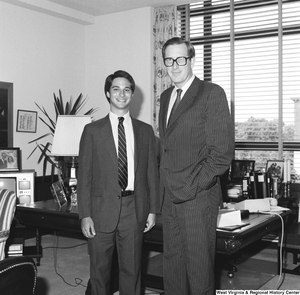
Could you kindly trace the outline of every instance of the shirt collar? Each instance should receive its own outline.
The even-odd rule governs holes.
[[[184,84],[182,88],[179,88],[185,93],[192,83],[195,77],[194,73],[189,80]],[[175,93],[177,89],[180,89],[175,86]]]
[[[111,111],[110,110],[109,115],[110,120],[114,121],[115,122],[119,122],[118,118],[120,117],[124,117],[124,122],[128,122],[130,120],[130,116],[129,111],[124,115],[122,116],[117,115]]]

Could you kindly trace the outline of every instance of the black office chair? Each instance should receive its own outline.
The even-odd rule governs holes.
[[[35,292],[36,283],[37,275],[37,271],[36,266],[32,258],[20,256],[16,257],[10,257],[6,258],[0,262],[0,294],[7,295],[33,295]]]
[[[1,189],[0,192],[0,294],[6,295],[30,295],[34,294],[36,282],[37,272],[35,264],[32,258],[20,256],[5,258],[5,248],[6,242],[10,234],[11,225],[14,215],[16,204],[16,196],[14,192],[6,189]]]

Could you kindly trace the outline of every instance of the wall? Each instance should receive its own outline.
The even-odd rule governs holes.
[[[152,28],[152,8],[146,8],[138,9],[97,17],[95,25],[87,27],[86,40],[86,88],[90,97],[92,97],[95,105],[99,106],[99,110],[95,116],[97,118],[106,115],[109,110],[109,105],[104,95],[104,83],[107,76],[117,70],[121,69],[129,72],[135,80],[137,87],[132,104],[131,115],[151,124],[152,114],[152,79]]]
[[[85,26],[48,15],[5,3],[0,2],[0,81],[14,83],[14,130],[16,129],[17,109],[38,111],[39,116],[43,116],[36,106],[35,102],[46,109],[54,119],[53,92],[58,93],[58,89],[62,90],[65,101],[71,97],[76,98],[82,92],[84,96],[88,96],[89,100],[85,109],[92,107],[99,107],[99,111],[93,117],[97,119],[107,114],[109,107],[103,93],[104,81],[107,75],[119,69],[123,69],[132,74],[136,81],[137,89],[135,94],[136,102],[131,111],[133,116],[150,123],[152,106],[152,61],[151,54],[152,50],[151,41],[152,37],[151,28],[152,8],[146,8],[97,17],[95,25]],[[37,133],[14,132],[14,147],[20,147],[22,154],[22,169],[35,169],[38,175],[42,175],[42,165],[37,164],[39,152],[27,159],[35,145],[28,142],[50,131],[42,122],[38,121]],[[43,143],[49,142],[45,139],[39,142]]]

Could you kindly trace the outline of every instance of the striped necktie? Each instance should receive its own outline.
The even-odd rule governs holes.
[[[125,190],[127,186],[128,180],[128,175],[127,158],[126,145],[126,141],[125,132],[123,124],[124,119],[123,117],[119,117],[118,132],[118,181],[120,186],[122,190]]]
[[[175,112],[175,111],[178,106],[180,102],[181,98],[182,89],[177,89],[177,95],[173,106],[170,114],[168,122],[170,122],[170,120],[172,116]]]

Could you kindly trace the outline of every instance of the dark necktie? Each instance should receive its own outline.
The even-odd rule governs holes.
[[[168,121],[169,123],[172,116],[175,112],[175,111],[178,106],[180,102],[181,98],[182,89],[177,89],[177,94],[176,99],[173,106],[169,117],[169,121]]]
[[[120,186],[122,190],[125,190],[127,186],[128,180],[127,156],[126,147],[126,140],[124,128],[123,123],[124,119],[123,117],[119,117],[118,132],[118,181]]]

